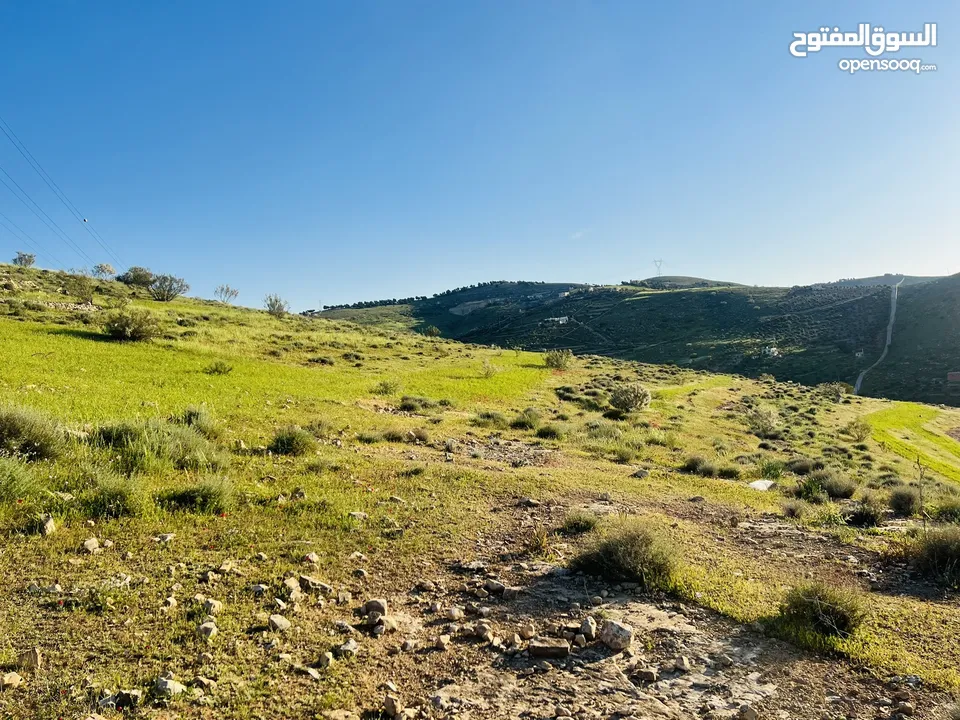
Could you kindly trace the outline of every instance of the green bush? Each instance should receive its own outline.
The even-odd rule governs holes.
[[[220,376],[229,374],[233,370],[233,366],[222,360],[216,360],[204,368],[204,372],[209,375],[216,375]]]
[[[170,466],[180,470],[219,470],[226,466],[228,460],[217,447],[191,427],[165,424],[155,420],[123,422],[102,426],[94,433],[94,443],[101,447],[110,449],[117,453],[114,458],[120,470],[128,474],[160,469]]]
[[[31,498],[40,492],[41,486],[27,465],[13,458],[0,456],[0,502],[8,503]]]
[[[221,434],[221,430],[214,420],[211,414],[205,405],[199,406],[189,406],[179,413],[171,417],[170,421],[174,423],[192,428],[205,437],[210,440],[215,440],[219,438]]]
[[[846,517],[846,524],[851,526],[864,528],[877,526],[881,524],[885,516],[885,508],[878,498],[872,494],[867,494],[855,505],[853,509]]]
[[[733,466],[724,466],[719,469],[719,478],[735,480],[740,478],[741,474],[740,468]]]
[[[131,266],[127,271],[116,277],[116,280],[124,284],[135,287],[149,287],[153,281],[154,277],[152,272],[149,269],[138,266]]]
[[[917,570],[924,576],[948,587],[956,589],[960,587],[960,528],[943,528],[920,535],[909,550]]]
[[[778,460],[769,459],[765,459],[760,462],[759,468],[761,476],[766,479],[777,480],[781,478],[785,469],[784,463]]]
[[[593,513],[583,510],[577,510],[569,513],[565,518],[559,530],[560,533],[566,535],[578,535],[587,533],[595,529],[599,522],[598,516]]]
[[[808,480],[812,482],[819,483],[825,493],[832,499],[848,499],[853,497],[857,487],[856,483],[849,479],[835,474],[834,472],[825,469],[815,471],[808,476]]]
[[[539,411],[534,408],[527,408],[513,419],[510,424],[510,428],[524,430],[535,430],[540,426],[541,418]]]
[[[501,429],[507,427],[508,424],[506,418],[500,413],[492,411],[482,411],[471,419],[471,424],[477,427],[490,428],[496,428]]]
[[[872,427],[864,418],[859,418],[850,422],[843,427],[843,432],[850,436],[859,443],[862,443],[872,435]]]
[[[235,491],[231,482],[226,477],[206,480],[186,487],[172,489],[162,492],[158,497],[158,502],[167,509],[185,511],[204,514],[220,514],[225,513],[233,509],[236,503]]]
[[[190,287],[184,279],[167,274],[163,274],[154,277],[149,287],[150,293],[154,300],[162,302],[169,302],[186,293]]]
[[[544,425],[537,429],[536,434],[537,438],[546,439],[559,440],[564,437],[564,432],[562,428],[554,425]]]
[[[424,397],[412,396],[402,396],[399,409],[406,412],[418,412],[435,408],[443,403]]]
[[[275,294],[267,294],[264,299],[264,306],[267,312],[272,316],[279,318],[285,317],[289,309],[289,304],[284,300]]]
[[[691,456],[682,465],[681,470],[688,473],[695,474],[705,477],[716,477],[719,471],[715,463],[706,459],[701,456]]]
[[[805,502],[795,500],[791,501],[785,501],[782,505],[782,510],[785,518],[800,520],[807,514],[808,506]]]
[[[316,447],[316,440],[309,432],[298,426],[291,425],[278,430],[267,449],[274,454],[300,456],[313,451]]]
[[[126,517],[138,517],[145,514],[148,504],[148,500],[141,485],[132,479],[108,475],[97,479],[95,487],[81,496],[81,506],[87,517],[98,519],[108,519]]]
[[[570,569],[603,578],[611,582],[636,582],[645,590],[669,590],[674,588],[677,565],[675,549],[662,532],[649,527],[628,525],[616,529],[572,560]]]
[[[392,380],[383,380],[372,388],[372,393],[380,396],[392,395],[398,392],[400,388],[399,382]]]
[[[358,441],[364,444],[373,444],[385,441],[384,433],[377,431],[363,431],[357,434]]]
[[[960,523],[960,497],[956,496],[946,496],[940,498],[937,503],[933,512],[934,517],[937,521],[947,523]]]
[[[546,367],[550,368],[563,370],[568,368],[573,358],[573,352],[567,349],[548,350],[544,355],[544,363]]]
[[[896,516],[901,517],[911,517],[917,515],[922,510],[919,490],[913,487],[905,486],[896,487],[891,491],[889,499],[889,506]]]
[[[0,454],[22,457],[27,460],[39,460],[54,459],[62,455],[66,448],[66,435],[57,422],[36,410],[12,406],[0,406]]]
[[[751,432],[762,439],[776,439],[781,436],[780,423],[779,417],[775,410],[768,408],[753,408],[746,416],[745,420]]]
[[[70,275],[64,283],[64,289],[68,295],[72,297],[81,303],[92,303],[94,296],[94,286],[93,282],[90,278],[83,275]]]
[[[113,339],[120,341],[144,341],[157,337],[160,333],[159,321],[148,311],[141,309],[128,309],[115,312],[108,317],[103,327],[106,334]]]
[[[867,617],[866,604],[859,593],[852,589],[816,582],[791,589],[780,606],[780,620],[792,635],[802,639],[812,633],[820,636],[845,638],[851,636]]]
[[[625,413],[646,409],[649,405],[651,401],[651,392],[639,384],[623,384],[616,387],[611,391],[609,401],[611,406],[616,409]]]

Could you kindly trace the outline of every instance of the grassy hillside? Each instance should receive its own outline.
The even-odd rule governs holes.
[[[554,693],[526,699],[541,717],[569,698],[555,688],[576,678],[572,664],[530,657],[526,638],[510,652],[508,639],[528,622],[556,641],[557,624],[639,616],[638,603],[666,617],[683,613],[730,645],[749,642],[787,653],[774,637],[793,643],[791,666],[802,678],[812,662],[831,664],[821,672],[862,700],[889,691],[851,669],[860,664],[881,678],[917,674],[924,685],[897,685],[921,716],[932,717],[943,690],[960,689],[960,604],[951,590],[960,580],[923,569],[919,511],[939,533],[960,519],[957,500],[960,412],[846,396],[834,388],[811,388],[589,355],[550,368],[537,353],[489,348],[324,318],[280,317],[189,298],[163,304],[113,282],[98,282],[93,305],[73,303],[64,274],[3,267],[0,287],[0,591],[1,716],[12,718],[118,716],[204,718],[348,717],[347,711],[378,716],[387,691],[430,714],[435,694],[456,684],[464,697],[480,677],[500,687],[547,676]],[[648,321],[646,303],[676,302],[691,319],[719,306],[739,318],[732,328],[760,326],[765,308],[790,308],[795,327],[815,332],[805,313],[823,298],[743,290],[672,293],[589,292],[596,304],[620,302]],[[853,588],[865,611],[863,625],[843,636],[825,635],[780,615],[780,604],[803,578]],[[660,585],[626,591],[630,575],[601,581],[589,551],[598,538],[624,538],[624,524],[653,534],[672,559]],[[142,342],[111,342],[102,330],[106,318],[138,310],[148,311],[160,325],[157,338]],[[635,643],[654,665],[673,663],[685,640],[638,628]],[[926,469],[922,506],[903,512],[896,495],[916,496],[914,462],[919,454]],[[603,664],[625,659],[592,641],[570,657]],[[652,392],[648,407],[614,408],[636,383]],[[784,662],[756,666],[753,658],[725,672],[783,673]],[[360,609],[373,597],[389,604],[388,622]],[[764,714],[783,713],[796,698],[762,700]],[[820,689],[806,717],[829,713]],[[571,579],[562,569],[578,557],[588,571]],[[38,669],[22,658],[35,647],[44,659]],[[759,479],[776,483],[766,492],[749,486]],[[677,699],[644,685],[665,704]],[[469,632],[483,617],[490,633]],[[854,307],[873,300],[838,297]]]
[[[898,274],[884,274],[886,275],[863,278],[842,279],[830,284],[848,287],[858,287],[882,285],[887,286],[899,284],[903,287],[922,284],[940,279],[939,277],[919,276],[913,276]]]

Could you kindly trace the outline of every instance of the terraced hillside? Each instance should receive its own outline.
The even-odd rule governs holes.
[[[1,267],[0,275],[0,718],[264,718],[577,718],[953,718],[960,681],[960,589],[959,411],[849,396],[837,385],[816,388],[594,356],[567,357],[485,347],[334,320],[265,313],[192,298],[162,302],[112,281],[95,282],[92,302],[74,297],[70,275]],[[147,328],[152,339],[117,342],[106,327]]]
[[[889,309],[889,291],[883,286],[855,287],[828,286],[785,288],[717,287],[667,291],[621,285],[617,287],[571,288],[547,299],[519,304],[504,300],[479,308],[481,291],[472,291],[471,302],[457,293],[400,307],[341,311],[329,315],[359,322],[383,322],[387,312],[394,326],[437,326],[444,336],[471,342],[532,349],[569,348],[578,353],[596,353],[648,362],[663,363],[757,376],[764,373],[809,384],[832,381],[853,382],[861,369],[871,363],[881,351]],[[477,310],[470,311],[470,302],[478,303]]]

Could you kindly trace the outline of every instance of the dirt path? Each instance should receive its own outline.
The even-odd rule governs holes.
[[[898,290],[903,281],[903,280],[891,287],[891,308],[887,331],[885,346],[881,355],[876,362],[866,369],[862,371],[857,379],[854,390],[854,394],[860,394],[861,387],[864,380],[868,373],[879,365],[886,357],[889,351],[893,336],[893,331],[896,315],[898,296]]]

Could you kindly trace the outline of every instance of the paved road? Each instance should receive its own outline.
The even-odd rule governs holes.
[[[894,325],[895,321],[898,296],[898,290],[903,281],[903,279],[895,285],[891,287],[891,308],[887,331],[886,343],[882,353],[876,362],[861,372],[856,382],[854,390],[854,394],[860,394],[861,385],[867,374],[881,363],[887,355],[892,342]]]

